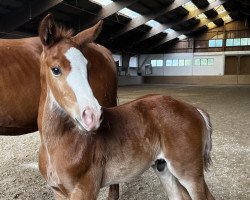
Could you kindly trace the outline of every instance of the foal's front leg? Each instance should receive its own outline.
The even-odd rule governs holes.
[[[67,200],[67,198],[62,196],[63,195],[58,194],[55,190],[54,193],[55,200]]]
[[[89,170],[84,174],[76,185],[70,196],[69,200],[96,200],[100,189],[101,181],[101,173],[96,170]]]

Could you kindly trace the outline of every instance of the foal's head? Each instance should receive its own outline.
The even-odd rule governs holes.
[[[101,120],[100,118],[102,113],[101,108],[97,100],[94,96],[88,81],[88,74],[87,69],[88,61],[84,56],[80,50],[80,47],[96,39],[101,30],[102,21],[100,22],[93,27],[84,31],[73,37],[70,31],[66,31],[60,27],[58,27],[55,23],[52,15],[47,15],[42,21],[39,28],[39,35],[43,45],[43,52],[41,58],[42,72],[46,79],[48,91],[48,95],[50,95],[50,99],[59,107],[73,119],[81,130],[91,131],[95,130],[100,126]]]

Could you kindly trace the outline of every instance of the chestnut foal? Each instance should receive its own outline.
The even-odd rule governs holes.
[[[207,168],[211,160],[210,153],[212,145],[211,136],[211,127],[209,117],[207,113],[190,105],[176,100],[170,97],[161,95],[149,95],[117,107],[102,109],[89,86],[87,68],[88,61],[80,51],[78,42],[63,36],[63,32],[55,30],[50,30],[48,26],[41,25],[39,32],[44,48],[41,58],[41,86],[42,90],[40,102],[38,122],[41,140],[39,156],[39,168],[41,173],[53,190],[57,199],[84,200],[92,200],[96,199],[100,188],[106,186],[129,181],[152,166],[165,188],[170,200],[189,199],[197,200],[214,199],[205,182],[203,170]],[[185,192],[187,191],[190,197]]]
[[[38,108],[38,104],[41,91],[40,82],[40,59],[42,51],[47,52],[45,49],[49,48],[49,45],[43,45],[43,43],[52,39],[56,42],[64,39],[68,41],[71,40],[78,45],[85,58],[88,60],[87,68],[88,72],[88,81],[94,95],[98,101],[101,106],[108,107],[112,107],[117,105],[117,75],[115,63],[109,50],[102,46],[94,43],[93,42],[97,37],[100,33],[102,28],[102,23],[101,21],[92,27],[83,31],[72,37],[70,37],[71,33],[60,28],[54,23],[53,15],[49,14],[42,20],[41,25],[44,29],[42,38],[47,39],[41,42],[41,37],[38,37],[31,41],[30,42],[29,51],[37,53],[37,52],[33,50],[39,46],[39,56],[35,56],[32,54],[31,58],[26,56],[26,60],[33,59],[38,60],[37,66],[33,65],[32,66],[28,65],[25,69],[32,68],[37,69],[38,75],[38,80],[36,75],[32,76],[34,80],[29,88],[36,88],[39,82],[39,89],[36,91],[40,94],[38,98],[36,93],[34,94],[37,98],[33,97],[33,101],[37,103],[37,108],[30,111],[36,114],[37,119]],[[117,200],[119,197],[119,185],[111,185],[109,191],[108,200]],[[56,53],[51,56],[49,62],[53,61],[55,68],[53,69],[55,74],[57,69],[56,66],[60,64],[60,56],[59,58]],[[22,52],[28,46],[21,43],[19,46],[15,43],[16,48],[14,49],[18,49]],[[0,134],[2,134],[1,129],[1,115],[0,118]],[[25,110],[16,109],[19,113]],[[20,134],[20,132],[13,132],[14,130],[11,132],[15,134]],[[19,103],[20,108],[24,105]],[[35,127],[32,128],[37,127],[37,122],[35,122]],[[85,61],[82,66],[86,66]],[[29,93],[34,93],[32,89]],[[16,67],[20,67],[19,63]],[[17,41],[18,45],[21,42]],[[66,39],[62,37],[67,36]],[[23,73],[24,76],[28,74]],[[22,48],[19,48],[21,44]],[[0,85],[0,91],[1,89],[1,83]],[[26,119],[26,125],[28,122]],[[38,43],[40,45],[35,45]],[[54,48],[54,53],[56,50]],[[0,99],[0,104],[2,102]],[[21,96],[24,97],[24,94]],[[5,75],[5,77],[9,77]],[[24,87],[23,85],[20,87]],[[1,69],[0,72],[1,75]],[[1,108],[0,111],[1,114]]]

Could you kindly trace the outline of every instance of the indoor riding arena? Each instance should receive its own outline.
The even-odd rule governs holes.
[[[250,37],[250,0],[32,0],[0,0],[0,200],[40,200],[65,199],[93,200],[97,198],[83,194],[92,193],[91,183],[96,186],[102,183],[97,200],[116,200],[118,197],[108,197],[110,185],[119,183],[119,189],[116,188],[120,200],[160,200],[164,199],[223,200],[250,200]],[[165,95],[194,106],[197,114],[188,116],[191,122],[202,109],[210,115],[211,127],[207,118],[201,113],[200,118],[207,129],[212,131],[211,139],[212,145],[211,156],[212,162],[208,169],[203,171],[207,186],[201,191],[207,193],[202,197],[193,195],[188,185],[174,171],[172,157],[177,156],[169,153],[159,159],[160,154],[155,156],[149,166],[142,166],[147,155],[138,156],[144,152],[151,153],[148,147],[142,146],[149,141],[138,139],[145,119],[156,108],[163,108],[161,100],[151,107],[147,97],[141,99],[145,116],[141,116],[140,121],[133,118],[137,111],[137,107],[128,115],[124,108],[128,105],[136,105],[133,100],[149,94]],[[88,130],[90,121],[96,116],[89,103],[87,109],[91,110],[91,119],[87,117],[85,121],[85,109],[81,115],[83,121],[74,118],[62,103],[73,96],[67,91],[74,91],[74,101],[79,102],[77,92],[81,93],[79,99],[91,94],[98,104],[102,113],[105,108],[100,107],[114,107],[115,103],[108,103],[105,99],[113,99],[119,105],[126,105],[114,108],[121,116],[126,115],[126,123],[118,119],[110,121],[110,130],[114,127],[126,127],[127,132],[135,134],[136,151],[133,145],[127,146],[127,160],[117,152],[131,139],[118,133],[115,140],[117,149],[110,148],[108,156],[102,150],[102,143],[95,143],[91,140],[99,137],[107,115],[101,113],[96,120],[100,124],[94,129]],[[183,150],[182,157],[188,157],[191,151],[190,146],[200,152],[196,155],[204,156],[204,136],[198,142],[188,138],[186,143],[177,144],[170,141],[183,142],[173,138],[178,136],[173,133],[165,142],[166,149],[171,149],[176,146]],[[176,121],[174,127],[178,127],[186,133],[184,117],[186,110],[177,110],[181,117],[169,117],[165,119],[162,113],[147,121],[146,128],[158,117],[166,123]],[[66,143],[59,143],[64,136],[54,124],[55,118],[64,118],[58,123],[71,133],[76,132]],[[66,47],[62,45],[66,40],[66,45],[72,44],[71,48],[80,53],[80,59],[76,56],[71,60],[69,50],[62,56],[56,56]],[[101,167],[101,182],[93,176],[83,179],[89,168]],[[62,91],[58,99],[51,85],[66,76],[70,77],[62,81],[67,87],[58,86]],[[164,172],[172,174],[167,181],[171,185],[164,185],[155,172],[161,173],[161,166]],[[184,187],[184,192],[189,198],[179,198],[169,195],[179,191],[173,186],[176,182],[179,187]],[[155,123],[150,134],[154,139],[155,132],[163,130],[159,137],[172,131],[162,129],[162,125]],[[81,139],[91,138],[90,143],[95,145],[88,146],[87,142],[80,144],[73,139],[77,133]],[[80,76],[86,68],[83,90],[74,78]],[[105,168],[114,154],[120,162],[113,162],[108,176]],[[81,159],[79,166],[73,169],[68,165],[69,156],[75,161]],[[105,177],[118,174],[110,184],[104,184]],[[93,157],[90,165],[80,171],[91,153]],[[179,166],[183,174],[189,174],[191,168],[184,168],[179,160]],[[81,58],[84,62],[72,78],[72,74]],[[98,154],[105,156],[105,163],[97,164]],[[66,153],[70,146],[80,158]],[[86,156],[82,156],[75,144],[86,147],[81,149]],[[143,170],[137,173],[132,174],[139,165]],[[71,177],[76,174],[83,182]],[[52,60],[57,60],[51,67],[48,63]],[[81,189],[82,196],[74,196]],[[208,187],[213,196],[207,196]],[[58,154],[52,154],[56,149],[60,149]],[[104,141],[110,141],[108,133]],[[201,163],[202,174],[205,161]],[[61,62],[58,57],[68,59]],[[67,29],[75,30],[72,34]],[[55,164],[60,159],[60,166]],[[89,87],[90,93],[84,90]],[[160,160],[164,164],[158,166]],[[65,71],[64,65],[69,65]],[[58,106],[54,111],[52,106]],[[129,157],[131,151],[135,153]],[[65,115],[69,121],[64,120]],[[55,143],[53,147],[48,145]]]

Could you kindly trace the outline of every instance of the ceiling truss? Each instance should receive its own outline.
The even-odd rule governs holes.
[[[183,35],[188,35],[192,32],[197,30],[211,22],[218,20],[235,11],[235,6],[242,4],[244,9],[249,4],[248,1],[240,0],[240,4],[237,0],[218,0],[214,1],[210,0],[170,0],[165,4],[160,0],[144,0],[142,3],[141,0],[105,0],[108,5],[99,5],[95,4],[94,0],[47,0],[40,1],[40,0],[29,1],[21,0],[23,4],[20,8],[11,10],[12,5],[4,4],[0,3],[0,7],[11,12],[1,15],[0,26],[0,37],[3,37],[7,34],[26,26],[29,21],[33,19],[39,18],[49,12],[57,12],[57,6],[62,6],[61,12],[70,7],[73,16],[64,13],[57,13],[62,16],[69,16],[72,21],[76,19],[76,13],[87,14],[91,16],[80,24],[77,31],[80,31],[92,25],[100,20],[104,20],[104,26],[109,23],[109,31],[104,32],[98,40],[102,44],[113,50],[117,50],[121,52],[144,53],[152,50],[164,44],[174,40]],[[124,7],[138,13],[137,17],[132,18],[123,16],[119,13]],[[217,12],[214,8],[229,3],[229,5],[225,6],[226,10],[222,13]],[[201,19],[197,16],[211,12],[212,11],[216,14]],[[149,13],[140,14],[140,10],[144,7],[146,11],[151,9]],[[153,20],[159,25],[153,26],[146,23]],[[187,5],[195,8],[189,12],[184,5]],[[155,5],[161,5],[157,8],[150,8],[152,2]],[[171,33],[166,31],[168,29],[174,30]],[[138,35],[133,35],[134,31],[137,31]],[[74,2],[83,3],[81,6]],[[120,20],[113,20],[116,16]],[[73,22],[68,24],[77,24]],[[33,28],[37,31],[37,27]],[[33,25],[38,26],[38,24]]]

